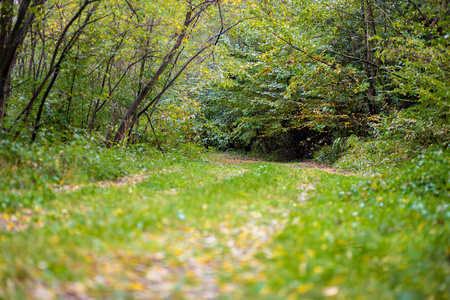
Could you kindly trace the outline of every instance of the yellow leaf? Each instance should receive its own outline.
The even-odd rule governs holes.
[[[315,286],[311,283],[301,284],[297,289],[297,292],[301,293],[305,293],[313,289],[314,287]]]
[[[227,271],[229,271],[233,269],[233,265],[229,262],[225,262],[223,265],[223,269]]]
[[[313,270],[313,271],[315,274],[320,273],[323,271],[323,267],[319,266],[315,266]]]
[[[140,283],[136,282],[132,282],[130,285],[130,289],[136,291],[141,291],[145,290],[145,286]]]
[[[50,244],[54,245],[58,243],[59,241],[59,237],[55,235],[51,237],[49,243],[50,241]]]
[[[423,222],[422,221],[420,225],[419,223],[418,230],[419,231],[421,231],[426,224],[424,221]]]

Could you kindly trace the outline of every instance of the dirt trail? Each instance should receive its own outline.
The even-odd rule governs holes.
[[[257,158],[234,154],[221,153],[219,154],[213,154],[208,157],[210,162],[214,164],[230,165],[244,163],[256,163],[261,162],[282,164],[286,166],[300,168],[315,168],[331,173],[346,175],[350,175],[350,173],[336,170],[326,165],[322,165],[309,161],[293,163],[281,163],[268,161],[258,158]],[[69,185],[65,184],[61,185],[52,185],[51,187],[54,192],[68,192],[75,191],[81,188],[89,186],[97,186],[106,188],[112,186],[133,185],[141,182],[150,176],[151,172],[146,174],[142,173],[140,174],[136,174],[113,181],[101,181],[89,184],[81,185]],[[182,170],[176,167],[175,168],[163,169],[157,172],[161,174],[174,172]]]
[[[178,167],[173,168],[165,169],[155,172],[150,172],[138,174],[131,175],[126,177],[120,178],[114,181],[100,181],[92,183],[80,185],[70,185],[66,184],[60,185],[51,185],[52,190],[56,192],[70,192],[78,190],[84,187],[95,186],[106,188],[112,186],[134,185],[141,182],[153,174],[157,173],[161,174],[174,172],[182,170]]]
[[[209,161],[214,164],[221,164],[228,165],[244,163],[245,163],[267,162],[262,159],[244,156],[242,155],[223,153],[219,153],[221,154],[212,154],[208,156]]]
[[[256,163],[261,162],[281,164],[285,166],[299,168],[310,168],[319,169],[326,172],[334,174],[347,175],[345,176],[353,175],[349,172],[337,170],[328,165],[323,165],[310,161],[299,162],[291,163],[282,163],[270,161],[266,161],[259,158],[249,157],[241,155],[233,154],[222,153],[220,154],[214,154],[209,157],[211,163],[218,164],[222,164],[227,165],[245,163]]]
[[[221,165],[231,165],[245,163],[274,163],[296,168],[310,168],[319,169],[328,173],[345,175],[348,176],[353,174],[350,173],[336,170],[326,165],[321,165],[310,161],[291,163],[280,163],[262,160],[263,159],[234,154],[221,153],[219,154],[212,154],[207,157],[210,163]],[[142,173],[140,174],[136,174],[113,181],[101,181],[93,183],[80,185],[70,185],[66,184],[60,185],[52,185],[50,186],[54,192],[72,192],[88,186],[96,186],[106,188],[112,186],[134,185],[141,182],[154,173]],[[25,224],[29,224],[31,220],[35,215],[30,209],[25,209],[16,215],[11,216],[5,213],[0,213],[0,230],[15,231],[22,231],[28,228]],[[160,174],[181,171],[181,168],[173,167],[175,168],[163,169],[156,172]],[[227,177],[239,175],[237,173],[236,174],[226,174]],[[248,170],[242,170],[238,173],[244,173]],[[34,227],[42,227],[42,224],[38,224]],[[45,211],[40,213],[46,213]]]

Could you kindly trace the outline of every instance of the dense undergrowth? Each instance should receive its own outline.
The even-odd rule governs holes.
[[[170,165],[197,155],[204,150],[192,144],[188,144],[177,149],[173,149],[165,154],[154,148],[144,144],[138,144],[128,148],[114,147],[106,149],[100,141],[77,134],[72,141],[67,143],[57,142],[39,143],[32,146],[7,140],[0,140],[0,175],[3,179],[0,183],[0,189],[1,193],[0,204],[1,209],[14,209],[35,204],[41,204],[55,197],[50,186],[77,185],[101,181],[113,181],[128,175],[139,174],[156,170],[163,164]]]
[[[337,138],[329,145],[324,147],[315,154],[315,160],[320,163],[333,164],[339,168],[359,172],[366,172],[373,173],[382,171],[393,170],[404,165],[421,155],[430,160],[437,157],[433,153],[441,151],[444,156],[448,156],[448,150],[450,146],[450,124],[448,120],[449,110],[447,106],[435,107],[433,108],[420,104],[390,116],[385,116],[377,123],[372,124],[370,136],[360,137],[353,135],[347,138]]]
[[[376,193],[397,190],[414,197],[433,196],[448,200],[450,196],[450,127],[447,119],[448,113],[447,109],[437,110],[428,109],[419,105],[392,116],[382,119],[380,123],[373,125],[373,131],[371,137],[365,139],[354,136],[344,139],[337,139],[330,145],[323,148],[316,153],[315,160],[320,163],[326,163],[331,164],[340,169],[367,174],[369,179],[359,186],[367,193]]]

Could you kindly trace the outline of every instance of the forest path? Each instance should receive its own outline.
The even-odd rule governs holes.
[[[205,162],[189,162],[168,167],[158,172],[136,175],[113,182],[102,182],[88,185],[52,187],[57,198],[43,207],[26,208],[9,215],[2,215],[4,241],[0,266],[9,269],[23,269],[26,274],[13,278],[11,291],[0,291],[0,296],[13,299],[74,299],[119,298],[126,294],[134,299],[193,299],[244,298],[248,287],[260,289],[259,285],[268,279],[261,258],[274,256],[273,240],[286,226],[293,208],[303,205],[314,188],[312,182],[317,176],[317,169],[293,168],[289,165],[265,162],[258,159],[235,155],[215,154],[206,157]]]
[[[431,299],[448,299],[449,264],[448,229],[445,198],[424,202],[395,190],[383,191],[383,182],[373,181],[369,187],[361,184],[361,177],[336,173],[308,163],[274,163],[235,155],[219,154],[193,158],[170,157],[162,161],[152,171],[111,183],[91,184],[56,192],[48,188],[43,190],[44,200],[26,208],[2,213],[0,233],[0,299],[80,299],[246,299],[277,300],[334,298],[339,299]],[[433,223],[428,220],[429,212],[436,212],[437,217]],[[439,250],[430,255],[429,245]]]
[[[269,161],[263,159],[240,155],[236,154],[220,153],[221,154],[214,154],[210,155],[210,159],[212,163],[229,165],[233,164],[246,163],[256,163],[260,162],[280,164],[285,166],[299,168],[307,168],[316,169],[330,173],[334,174],[349,175],[355,175],[351,173],[339,170],[332,168],[332,166],[328,165],[319,164],[312,161],[308,161],[294,162],[285,163]]]

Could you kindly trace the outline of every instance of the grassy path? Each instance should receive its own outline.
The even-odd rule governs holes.
[[[163,171],[150,173],[113,183],[60,188],[54,192],[55,199],[45,205],[0,215],[0,299],[319,299],[324,298],[351,299],[444,299],[448,294],[450,273],[443,254],[427,249],[426,243],[435,243],[445,252],[448,224],[437,228],[420,217],[411,219],[411,212],[398,210],[396,219],[380,223],[387,213],[378,206],[341,200],[341,193],[360,179],[313,168],[295,168],[289,165],[274,164],[222,155],[195,162],[187,162],[169,167]]]

